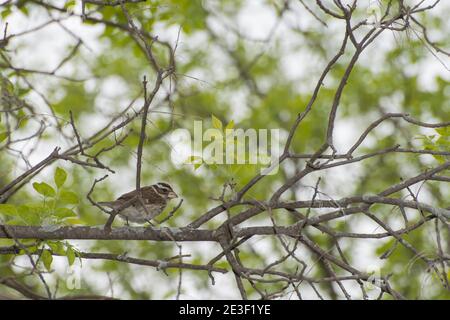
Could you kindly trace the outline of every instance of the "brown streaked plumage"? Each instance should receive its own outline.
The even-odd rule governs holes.
[[[168,201],[178,197],[170,185],[164,182],[159,182],[153,185],[140,188],[141,194],[146,208],[145,210],[138,198],[125,208],[122,208],[118,214],[121,218],[131,222],[141,223],[150,222],[150,220],[162,213],[166,206]],[[135,190],[124,194],[119,197],[115,201],[103,202],[99,202],[100,205],[106,206],[114,210],[120,209],[124,204],[132,199],[137,195],[137,191]]]

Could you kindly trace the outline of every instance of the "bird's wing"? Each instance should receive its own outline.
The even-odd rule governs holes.
[[[134,190],[120,196],[117,200],[122,200],[126,201],[130,200],[137,195],[136,190]],[[149,186],[145,186],[147,187],[142,187],[141,190],[142,192],[153,187]]]
[[[126,193],[120,196],[117,200],[122,200],[126,201],[130,200],[134,197],[136,196],[136,191],[133,191]]]

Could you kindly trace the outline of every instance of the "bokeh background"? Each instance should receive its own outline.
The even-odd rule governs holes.
[[[335,55],[342,43],[345,25],[325,15],[315,7],[315,2],[307,2],[322,21],[317,20],[299,1],[265,0],[188,1],[152,1],[127,6],[132,18],[150,33],[176,47],[176,73],[161,89],[151,107],[143,160],[143,185],[166,180],[185,199],[182,206],[165,225],[172,227],[185,225],[218,203],[210,198],[220,196],[223,184],[232,181],[240,188],[259,170],[257,166],[219,167],[180,165],[171,161],[177,157],[175,129],[192,129],[194,120],[203,120],[206,127],[211,127],[211,114],[226,124],[233,120],[236,128],[279,129],[284,140],[298,113],[305,108],[314,87],[328,60]],[[35,1],[7,1],[1,8],[0,29],[7,23],[9,35],[34,30],[9,40],[6,51],[0,51],[16,68],[51,71],[77,46],[77,51],[55,75],[31,72],[18,73],[0,66],[1,79],[7,78],[17,95],[32,106],[32,110],[24,108],[17,113],[18,128],[13,133],[14,140],[28,137],[45,124],[45,130],[37,136],[0,149],[0,185],[4,185],[49,154],[57,145],[63,149],[74,145],[73,131],[68,118],[71,109],[81,137],[89,137],[119,114],[136,98],[127,115],[132,114],[142,106],[142,79],[145,74],[151,84],[155,76],[145,57],[128,34],[100,23],[81,21],[81,1],[43,1],[62,10],[49,9]],[[424,43],[421,29],[413,27],[404,32],[387,31],[365,51],[349,79],[338,113],[335,142],[338,150],[346,150],[369,124],[386,112],[405,112],[417,119],[428,122],[448,121],[450,112],[450,63],[448,56],[437,53]],[[70,270],[66,257],[53,257],[52,272],[44,275],[51,286],[59,286],[59,294],[92,293],[128,299],[172,299],[176,296],[179,278],[178,270],[163,271],[119,262],[76,260]],[[284,200],[311,200],[315,181],[321,176],[319,199],[336,199],[357,194],[373,194],[438,162],[436,158],[429,155],[394,154],[368,160],[353,165],[312,174],[283,195]],[[379,257],[393,246],[393,240],[343,239],[341,245],[353,265],[364,270],[392,275],[393,286],[409,298],[449,299],[450,295],[411,253],[399,245],[386,260]],[[86,196],[95,179],[106,175],[106,170],[81,167],[68,162],[59,161],[45,169],[7,202],[18,204],[41,202],[41,196],[34,191],[31,183],[44,181],[51,184],[56,166],[64,168],[68,175],[66,186],[79,196],[79,203],[70,206],[78,216],[64,222],[77,225],[102,226],[108,217],[88,202]],[[121,145],[102,155],[101,160],[116,172],[97,185],[93,196],[98,201],[111,199],[135,188],[136,150],[139,139],[140,119],[135,119],[130,126],[117,132],[116,138],[129,134]],[[350,56],[350,50],[325,80],[314,108],[298,129],[291,148],[298,153],[312,153],[323,144],[331,101]],[[379,149],[397,144],[421,148],[434,142],[438,132],[388,120],[375,130],[363,145],[361,152]],[[82,251],[109,252],[150,259],[162,259],[179,254],[175,244],[144,241],[69,241],[75,248]],[[240,298],[231,273],[216,276],[214,287],[206,272],[183,271],[181,299],[223,299]],[[419,15],[419,20],[428,27],[430,37],[443,48],[450,48],[449,4],[441,1],[436,8]],[[280,246],[276,239],[254,237],[242,247],[241,258],[245,264],[258,266],[267,264],[276,257]],[[268,177],[249,191],[247,197],[254,199],[267,199],[276,188],[302,164],[302,160],[291,160],[282,165],[279,175]],[[450,188],[442,183],[431,182],[413,187],[423,201],[444,208],[449,206]],[[431,255],[436,251],[434,224],[429,224],[407,235],[407,239],[424,253]],[[220,246],[212,243],[183,243],[183,252],[191,255],[187,262],[205,263],[219,252]],[[333,227],[340,231],[369,232],[384,231],[366,219],[358,216],[339,220]],[[22,275],[28,263],[27,258],[4,255],[0,257],[0,275]],[[96,7],[96,17],[121,23],[127,23],[119,7],[88,6],[89,11]],[[402,219],[398,211],[380,207],[376,212],[393,226],[401,226]],[[369,8],[385,1],[361,1],[355,16],[360,19],[371,18]],[[331,285],[320,284],[325,298],[342,298],[342,294]],[[311,230],[310,236],[325,248],[332,246],[321,233]],[[73,272],[81,281],[76,289],[67,288],[68,272]],[[312,258],[308,275],[321,275],[325,270]],[[116,137],[112,136],[91,148],[92,153],[113,144]],[[227,217],[219,216],[207,223],[206,228],[217,227]],[[26,284],[41,290],[39,280],[25,276]],[[246,223],[258,225],[268,223],[267,214]],[[163,46],[154,45],[161,61],[167,58]],[[306,285],[302,292],[305,298],[318,298]],[[361,295],[356,284],[352,291],[356,299]],[[377,288],[367,291],[372,298],[378,295]],[[278,284],[267,284],[267,291],[274,290]],[[411,212],[411,220],[419,219],[419,213]],[[9,240],[0,240],[0,245],[11,245]],[[0,293],[12,293],[0,285]],[[287,224],[290,220],[280,215],[279,219]],[[448,253],[449,236],[446,232],[446,249]],[[250,297],[258,297],[249,286]],[[0,122],[0,131],[5,131],[4,122]],[[311,215],[321,214],[321,210],[313,210]],[[293,298],[291,293],[280,298]],[[51,18],[59,21],[46,24]],[[119,219],[114,225],[124,225]],[[126,119],[123,114],[116,122]],[[219,266],[228,267],[224,260]]]

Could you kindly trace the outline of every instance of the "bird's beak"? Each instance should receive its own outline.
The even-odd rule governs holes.
[[[168,194],[168,198],[171,199],[178,198],[178,196],[175,192],[171,192]]]

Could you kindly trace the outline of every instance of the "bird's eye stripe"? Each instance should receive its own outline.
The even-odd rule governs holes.
[[[159,183],[156,185],[159,189],[170,192],[171,190],[172,192],[172,188],[170,187],[171,186],[165,183]]]

